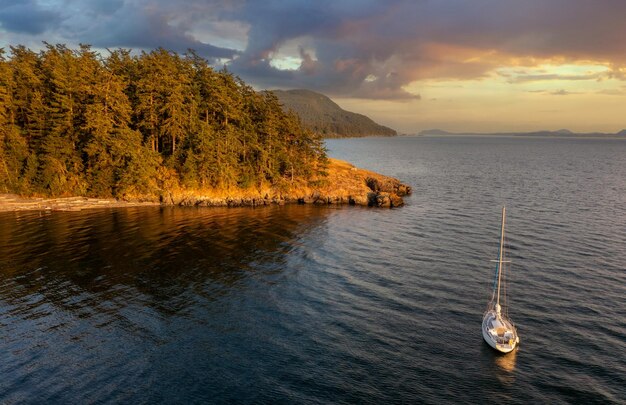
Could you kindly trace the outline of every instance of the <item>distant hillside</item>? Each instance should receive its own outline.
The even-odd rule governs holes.
[[[394,136],[398,133],[390,128],[378,124],[366,116],[344,110],[325,95],[308,90],[299,89],[295,90],[273,90],[286,110],[292,110],[299,115],[304,125],[316,133],[328,138],[339,137],[354,137],[375,135],[380,136]]]
[[[576,133],[566,129],[562,129],[554,131],[544,130],[545,131],[523,132],[514,132],[492,133],[462,132],[464,133],[450,132],[439,129],[429,129],[418,132],[420,136],[429,135],[439,136],[450,135],[494,135],[517,136],[548,137],[626,137],[626,129],[616,133],[603,133],[599,132],[585,133]]]

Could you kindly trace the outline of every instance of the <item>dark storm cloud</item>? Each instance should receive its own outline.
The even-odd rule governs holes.
[[[0,1],[0,24],[3,29],[10,32],[30,34],[34,35],[41,34],[48,30],[57,27],[61,20],[60,15],[56,12],[46,9],[41,6],[34,0],[11,0],[7,1]]]
[[[236,11],[236,17],[250,24],[249,43],[243,55],[232,63],[232,69],[246,77],[254,77],[255,81],[267,87],[306,87],[320,90],[329,94],[376,98],[418,98],[402,90],[404,73],[393,66],[382,66],[394,53],[395,43],[376,43],[375,37],[381,35],[379,21],[395,9],[385,2],[373,1],[321,1],[317,2],[301,1],[284,2],[280,1],[249,2]],[[304,37],[309,38],[318,59],[313,60],[310,53],[301,48],[302,66],[296,71],[277,75],[277,69],[270,65],[269,60],[287,41]]]
[[[231,1],[191,0],[186,1],[162,0],[112,0],[0,1],[0,22],[4,30],[13,34],[22,33],[34,35],[50,31],[72,43],[90,43],[99,47],[123,47],[151,49],[159,46],[181,52],[191,47],[209,59],[227,61],[230,69],[258,87],[305,87],[336,95],[372,98],[402,99],[419,97],[404,91],[406,85],[419,79],[472,79],[485,77],[500,66],[532,66],[548,59],[572,63],[591,60],[611,64],[614,78],[623,78],[626,61],[626,24],[622,24],[626,11],[626,2],[618,0],[437,0],[334,0],[307,1],[303,0]],[[275,62],[291,48],[289,57],[301,59],[301,65],[286,69]],[[551,78],[527,77],[518,80],[538,80]],[[244,38],[233,45],[232,35]]]
[[[82,23],[79,17],[75,18],[75,24],[66,26],[66,36],[71,38],[77,42],[89,43],[97,47],[105,47],[109,48],[118,47],[149,50],[160,47],[179,52],[184,52],[190,49],[196,50],[200,55],[212,60],[219,58],[231,59],[240,52],[236,50],[217,46],[196,39],[190,32],[190,24],[197,16],[192,11],[198,8],[192,4],[180,4],[176,2],[154,1],[113,1],[93,0],[86,2],[71,1],[81,12],[86,23]],[[201,7],[199,16],[202,16],[202,11],[209,11]]]
[[[101,24],[86,32],[83,39],[77,38],[100,47],[120,47],[146,49],[152,49],[160,47],[179,52],[184,52],[189,49],[194,49],[201,55],[209,59],[220,58],[230,59],[240,52],[235,50],[216,46],[195,39],[188,31],[187,21],[183,18],[176,24],[171,24],[176,14],[169,10],[152,6],[137,7],[132,5],[126,5],[108,17],[110,24]]]
[[[89,8],[97,15],[103,14],[106,15],[111,15],[122,8],[124,4],[124,0],[92,0],[86,2],[89,4]],[[82,1],[85,2],[85,0]]]
[[[289,87],[310,87],[336,94],[375,98],[411,98],[402,88],[413,81],[428,78],[457,79],[480,78],[513,59],[532,66],[536,59],[558,58],[572,62],[593,59],[605,62],[611,61],[620,67],[626,59],[626,27],[621,20],[626,13],[626,2],[614,0],[490,1],[441,0],[437,1],[386,1],[300,2],[248,2],[232,15],[250,24],[250,41],[242,57],[232,64],[234,70],[266,86]],[[308,60],[300,70],[286,75],[277,75],[267,59],[288,41],[303,36],[311,36],[317,58],[315,62]]]

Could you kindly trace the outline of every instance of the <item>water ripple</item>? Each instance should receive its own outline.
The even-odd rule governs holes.
[[[626,250],[625,143],[599,141],[492,138],[398,138],[391,140],[377,138],[329,141],[332,154],[361,166],[390,173],[415,186],[403,209],[373,210],[354,207],[271,207],[251,209],[141,208],[45,213],[0,213],[0,351],[0,402],[197,403],[435,403],[496,401],[510,403],[620,403],[626,396],[626,365],[621,354],[626,352]],[[499,357],[481,341],[480,318],[491,293],[493,262],[498,247],[499,207],[504,202],[508,208],[508,246],[513,270],[509,279],[510,311],[523,339],[518,352]]]

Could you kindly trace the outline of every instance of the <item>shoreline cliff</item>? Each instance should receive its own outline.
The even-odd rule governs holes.
[[[306,183],[302,182],[280,187],[222,190],[199,190],[177,189],[161,191],[159,196],[136,196],[126,200],[77,196],[54,198],[25,197],[12,194],[0,194],[0,212],[15,211],[79,211],[85,209],[110,208],[142,206],[248,207],[291,204],[344,205],[354,205],[376,207],[399,207],[405,204],[402,197],[411,194],[411,187],[394,178],[356,167],[348,162],[330,158],[326,171],[327,175]]]

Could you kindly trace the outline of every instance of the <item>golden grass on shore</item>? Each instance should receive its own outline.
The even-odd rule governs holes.
[[[25,211],[29,210],[76,211],[84,209],[166,205],[199,206],[252,206],[293,203],[334,204],[345,204],[386,207],[394,207],[403,205],[402,196],[410,193],[411,189],[396,179],[370,171],[358,168],[347,162],[335,159],[329,159],[326,176],[307,183],[295,184],[278,187],[220,190],[174,190],[162,191],[160,197],[142,197],[127,201],[108,198],[92,198],[79,196],[58,198],[32,198],[19,196],[12,194],[0,194],[0,211]]]

